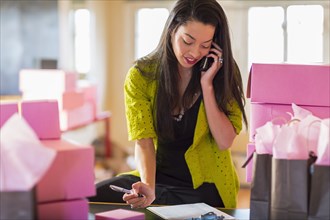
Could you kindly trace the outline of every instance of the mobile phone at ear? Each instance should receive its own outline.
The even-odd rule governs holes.
[[[211,57],[207,57],[205,56],[202,60],[200,66],[200,71],[207,71],[210,67],[214,61],[215,60]],[[212,44],[211,48],[214,48]],[[215,42],[216,39],[212,40]],[[214,52],[209,52],[212,53]]]
[[[201,62],[200,69],[200,71],[207,71],[210,67],[214,61],[212,57],[204,57]]]

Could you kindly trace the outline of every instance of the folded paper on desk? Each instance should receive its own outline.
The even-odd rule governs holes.
[[[226,220],[227,219],[235,219],[234,217],[227,214],[215,208],[204,203],[193,203],[195,204],[174,205],[169,206],[153,207],[148,207],[147,209],[157,215],[164,219],[181,219],[196,218],[200,218],[202,214],[203,215],[209,212],[212,212],[218,216],[224,216]]]

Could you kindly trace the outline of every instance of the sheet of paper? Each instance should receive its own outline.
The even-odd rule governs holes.
[[[10,117],[0,129],[1,138],[0,139],[0,153],[1,157],[0,162],[0,191],[27,191],[33,188],[48,170],[56,156],[56,151],[50,148],[46,148],[40,141],[38,137],[34,131],[25,120],[25,119],[16,113]]]
[[[201,215],[203,215],[209,212],[213,212],[218,216],[224,215],[225,219],[235,219],[234,217],[227,214],[215,208],[204,203],[196,203],[192,204],[174,205],[169,206],[149,207],[147,209],[157,215],[163,218],[164,219],[184,219],[201,217]]]

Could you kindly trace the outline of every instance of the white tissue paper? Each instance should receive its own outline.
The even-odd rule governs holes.
[[[0,191],[27,191],[33,188],[44,175],[54,160],[56,155],[56,151],[42,145],[35,133],[25,120],[16,113],[2,126],[0,133],[1,136],[0,141]]]
[[[281,159],[308,159],[310,151],[316,153],[319,139],[320,125],[321,119],[313,115],[312,112],[300,107],[293,103],[292,108],[293,114],[291,120],[286,125],[282,126],[280,131],[274,141],[273,152],[274,158]]]
[[[283,126],[274,141],[273,150],[273,154],[274,158],[279,159],[302,159],[300,160],[306,159],[309,157],[309,153],[306,147],[305,140],[305,138],[300,136],[298,133],[298,123],[291,123],[291,124]]]
[[[281,126],[280,125],[276,125],[269,121],[264,125],[256,129],[255,141],[255,145],[257,154],[268,154],[272,155],[273,153],[273,143],[275,138],[280,131],[281,130]]]
[[[329,144],[330,134],[330,128],[329,130],[330,124],[330,118],[329,118],[322,120],[320,128],[320,133],[318,145],[318,149],[317,153],[318,157],[315,163],[319,165],[330,166],[330,148]]]
[[[319,139],[320,127],[321,123],[321,119],[313,115],[310,115],[302,119],[298,125],[298,131],[299,135],[305,138],[305,143],[306,149],[307,151],[311,151],[315,153],[317,152],[317,148]]]
[[[321,119],[313,115],[312,112],[300,107],[293,103],[292,105],[292,109],[294,114],[292,118],[292,120],[296,119],[300,122],[298,126],[298,131],[299,135],[305,137],[305,143],[308,151],[312,151],[312,152],[316,153],[319,137],[320,125]]]
[[[292,103],[291,107],[292,107],[293,114],[292,119],[296,119],[301,120],[305,118],[310,115],[312,115],[312,112],[309,111],[296,105],[295,103]]]

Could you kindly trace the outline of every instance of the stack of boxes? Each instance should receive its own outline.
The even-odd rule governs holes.
[[[14,114],[19,112],[38,136],[44,146],[50,148],[55,149],[57,153],[56,157],[49,169],[35,187],[36,193],[37,215],[37,219],[88,219],[88,203],[86,197],[95,195],[94,174],[94,148],[90,146],[82,146],[78,144],[67,141],[61,139],[61,133],[59,123],[59,110],[57,101],[23,101],[20,103],[13,102],[0,104],[1,116],[0,127]]]
[[[78,79],[78,74],[74,72],[68,72],[61,70],[24,69],[20,71],[19,87],[22,94],[22,100],[57,100],[59,109],[60,123],[60,129],[64,131],[90,123],[95,120],[97,112],[97,103],[96,99],[97,95],[97,89],[95,84],[86,83],[81,86],[77,85],[82,81]]]
[[[263,126],[266,122],[271,121],[283,124],[283,121],[288,121],[292,118],[289,113],[293,114],[291,106],[293,103],[312,112],[316,117],[322,118],[330,118],[330,66],[326,65],[306,65],[284,64],[253,64],[251,70],[249,78],[247,96],[251,101],[250,125],[249,134],[249,142],[247,146],[247,158],[255,151],[255,142],[254,138],[257,128]],[[252,179],[253,160],[246,166],[246,181],[251,183]]]

